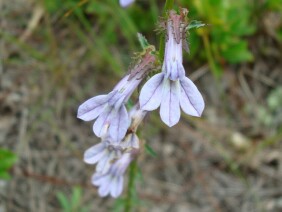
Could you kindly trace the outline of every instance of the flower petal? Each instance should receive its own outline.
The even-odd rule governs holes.
[[[106,146],[105,142],[100,142],[102,143],[99,143],[86,150],[84,154],[84,161],[89,164],[94,164],[98,162],[102,157],[104,155]]]
[[[174,81],[178,79],[178,74],[177,61],[171,61],[166,63],[170,64],[168,66],[169,71],[168,69],[167,71],[169,74],[169,78]]]
[[[94,173],[92,176],[91,180],[92,184],[96,186],[100,186],[104,181],[104,180],[107,175],[99,173]]]
[[[133,0],[120,0],[119,2],[122,7],[126,7],[133,3],[135,1]]]
[[[112,149],[113,150],[108,150],[107,154],[105,154],[105,157],[101,158],[101,160],[97,163],[96,170],[99,173],[103,174],[108,172],[112,164],[113,160],[118,158],[121,157],[121,152],[120,150]]]
[[[101,197],[103,197],[107,196],[110,192],[110,191],[112,184],[112,179],[110,178],[113,178],[109,175],[105,175],[107,176],[104,176],[103,181],[100,186],[98,192]]]
[[[100,95],[89,99],[80,105],[78,109],[77,117],[85,121],[89,121],[93,120],[99,116],[102,112],[106,103],[107,103],[108,99],[108,95]]]
[[[163,85],[164,74],[163,73],[159,73],[159,74],[154,75],[151,79],[146,82],[142,89],[140,93],[139,102],[140,100],[140,108],[143,110],[151,111],[157,109],[159,106],[161,102],[162,97]]]
[[[99,161],[96,166],[96,172],[103,174],[107,173],[107,171],[108,171],[111,164],[109,163],[112,157],[111,158],[111,153],[107,150],[108,151],[104,154],[104,158],[103,156]]]
[[[112,112],[113,109],[114,111],[114,108],[110,106],[107,106],[104,110],[99,116],[97,120],[95,122],[93,126],[93,130],[96,136],[101,137],[103,136],[107,128],[107,127],[110,123],[111,116]]]
[[[170,127],[178,123],[180,118],[179,96],[180,91],[179,82],[180,81],[172,81],[168,79],[166,79],[164,83],[164,91],[163,98],[161,104],[160,110],[160,114],[162,121]]]
[[[124,137],[129,126],[130,122],[129,116],[127,112],[126,107],[123,105],[122,104],[118,111],[111,117],[111,122],[109,128],[109,133],[112,139],[116,142],[117,142],[121,141]]]
[[[110,98],[108,102],[110,106],[114,106],[118,103],[117,102],[123,101],[125,97],[122,95],[122,93],[116,90],[115,89],[115,94]]]
[[[177,61],[177,67],[178,79],[183,79],[181,78],[185,77],[185,70],[182,63],[181,63]]]
[[[121,194],[123,186],[123,176],[116,176],[113,180],[111,188],[111,196],[115,198],[117,198]]]
[[[203,98],[201,94],[195,85],[191,80],[186,77],[185,77],[180,80],[181,87],[180,100],[180,104],[182,109],[186,114],[198,117],[200,117],[204,109],[205,104]]]

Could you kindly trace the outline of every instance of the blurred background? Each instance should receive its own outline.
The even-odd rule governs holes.
[[[118,211],[121,203],[110,198],[100,198],[90,181],[95,166],[85,165],[82,159],[85,150],[99,141],[92,132],[92,123],[82,122],[76,118],[77,107],[84,101],[93,96],[109,92],[118,81],[127,71],[134,53],[141,50],[136,33],[141,32],[151,44],[158,46],[158,37],[154,31],[165,1],[157,0],[137,0],[131,7],[124,9],[120,7],[117,0],[62,0],[5,0],[0,2],[0,42],[1,47],[0,94],[0,212],[31,211]],[[282,211],[282,40],[282,0],[175,0],[176,4],[189,9],[189,20],[199,20],[210,25],[190,32],[190,54],[184,53],[184,64],[187,74],[195,83],[205,99],[206,107],[202,118],[193,118],[182,114],[181,122],[173,128],[168,128],[161,122],[157,110],[151,113],[140,128],[141,137],[150,145],[156,157],[144,152],[139,158],[138,163],[142,173],[137,182],[137,189],[140,200],[136,204],[136,211],[201,211],[235,211]],[[137,100],[137,91],[132,99]]]

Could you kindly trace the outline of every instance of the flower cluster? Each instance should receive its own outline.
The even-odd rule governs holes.
[[[134,159],[139,150],[139,139],[135,133],[139,124],[140,124],[146,113],[146,111],[140,110],[139,104],[133,107],[128,113],[125,105],[134,91],[148,72],[154,68],[157,61],[155,54],[155,50],[153,46],[148,46],[140,55],[137,63],[129,72],[114,88],[110,93],[93,97],[81,104],[78,109],[77,117],[85,121],[91,121],[96,119],[93,128],[95,135],[101,138],[101,142],[93,146],[87,150],[84,155],[84,161],[89,164],[96,164],[96,171],[92,178],[92,183],[99,187],[99,195],[103,197],[109,195],[113,197],[117,197],[121,194],[123,186],[123,175],[131,161]]]
[[[141,90],[138,103],[128,112],[126,106],[126,104],[136,88],[145,77],[149,71],[157,69],[159,62],[155,48],[148,45],[139,56],[137,63],[108,94],[95,96],[86,101],[79,106],[77,117],[85,121],[90,121],[95,120],[93,127],[94,134],[101,138],[101,142],[93,146],[86,151],[84,155],[84,161],[89,164],[96,164],[96,171],[92,178],[92,183],[99,188],[99,195],[103,197],[109,195],[113,197],[118,197],[122,192],[125,172],[130,163],[135,159],[139,152],[139,140],[136,134],[137,129],[147,112],[154,110],[160,107],[160,116],[163,122],[170,127],[178,123],[181,115],[180,107],[186,114],[199,117],[202,113],[204,108],[204,101],[200,93],[197,88],[191,80],[185,76],[185,70],[182,63],[183,58],[182,49],[186,49],[185,40],[186,34],[186,30],[188,23],[186,19],[187,13],[187,9],[181,9],[179,15],[173,10],[168,13],[168,19],[162,24],[166,31],[166,40],[164,61],[161,68],[161,72],[153,76],[146,82]],[[126,4],[133,1],[120,1],[120,3]]]
[[[131,124],[125,137],[119,142],[116,142],[111,139],[107,132],[101,139],[101,142],[93,146],[84,152],[84,161],[89,164],[96,164],[96,171],[92,178],[92,183],[100,188],[98,191],[100,196],[104,197],[110,194],[114,198],[118,197],[121,193],[123,189],[124,174],[127,168],[131,161],[135,158],[139,151],[139,139],[135,133],[138,126],[146,114],[146,112],[139,109],[139,105],[137,105],[131,109],[130,114]]]

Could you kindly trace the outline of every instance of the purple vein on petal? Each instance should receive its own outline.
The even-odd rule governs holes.
[[[198,90],[196,86],[194,84],[189,78],[185,77],[180,80],[181,88],[180,101],[180,105],[182,109],[186,114],[198,117],[200,117],[204,109],[205,104],[203,98],[201,94]]]
[[[98,117],[103,110],[106,103],[107,103],[108,99],[108,95],[100,95],[89,99],[80,105],[78,109],[77,117],[85,121],[90,121]]]
[[[121,141],[124,136],[125,136],[127,129],[129,125],[129,117],[126,109],[124,105],[122,105],[117,112],[113,118],[111,123],[110,126],[109,131],[110,135],[115,142]]]
[[[102,112],[102,113],[95,122],[93,126],[93,130],[96,136],[101,137],[107,124],[110,124],[106,122],[110,121],[109,120],[112,113],[113,108],[109,106]]]
[[[178,123],[180,118],[180,114],[179,97],[179,81],[171,81],[168,78],[164,84],[164,93],[163,98],[161,103],[160,114],[162,121],[170,127]]]
[[[143,87],[140,93],[139,102],[140,100],[140,105],[141,109],[150,111],[154,110],[159,107],[162,97],[163,83],[164,75],[163,73],[159,73],[152,77]]]

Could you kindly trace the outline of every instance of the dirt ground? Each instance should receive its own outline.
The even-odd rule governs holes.
[[[157,158],[144,153],[138,159],[139,166],[142,171],[142,179],[137,181],[137,189],[141,202],[135,211],[172,212],[208,212],[212,211],[223,212],[257,212],[261,211],[274,212],[282,211],[282,144],[281,111],[273,115],[271,124],[265,124],[260,117],[260,108],[268,108],[267,100],[270,94],[282,85],[282,46],[273,35],[271,24],[277,17],[270,13],[266,15],[257,34],[250,38],[250,47],[255,57],[254,62],[237,65],[225,65],[222,80],[216,80],[206,64],[196,68],[189,76],[198,86],[206,102],[206,107],[202,118],[192,118],[182,114],[181,122],[175,127],[168,128],[160,122],[157,110],[149,115],[142,126],[141,137],[157,152]],[[76,117],[77,107],[85,100],[92,96],[110,91],[119,77],[106,71],[94,71],[106,65],[98,63],[95,59],[85,55],[89,48],[79,41],[72,32],[72,26],[52,19],[57,25],[48,25],[48,17],[32,4],[17,0],[17,4],[2,3],[2,9],[5,19],[1,19],[1,28],[6,33],[1,33],[1,55],[2,59],[0,73],[0,145],[15,152],[19,159],[11,171],[12,178],[8,181],[0,181],[0,212],[13,212],[62,211],[56,195],[59,191],[69,196],[74,186],[82,187],[81,205],[87,206],[90,211],[112,211],[115,200],[108,198],[100,198],[97,194],[96,188],[91,185],[90,178],[95,168],[85,164],[82,159],[85,150],[99,141],[93,134],[91,128],[92,124],[79,121]],[[30,32],[27,28],[33,13],[42,14],[38,23]],[[184,68],[190,67],[188,62]]]

